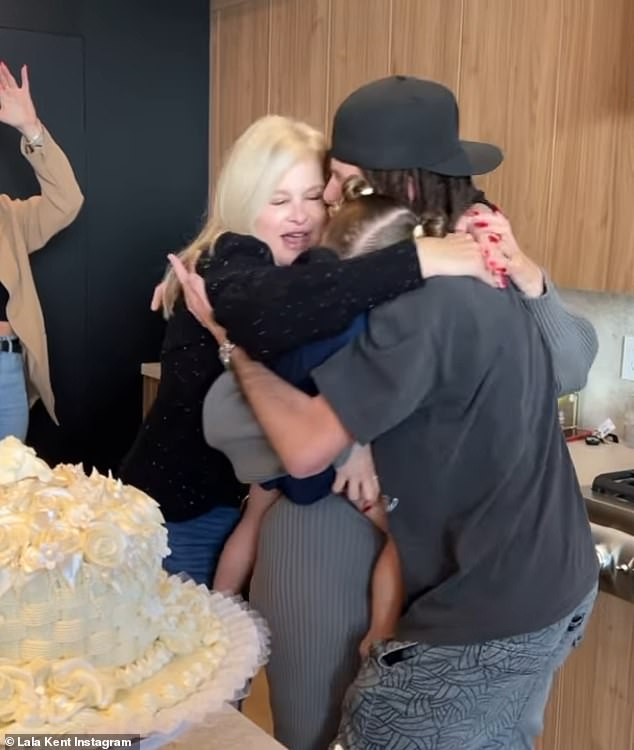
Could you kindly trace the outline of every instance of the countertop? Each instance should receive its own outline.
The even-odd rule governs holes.
[[[141,368],[141,373],[143,376],[151,378],[156,380],[160,380],[161,368],[160,362],[152,362],[148,363],[142,363]]]
[[[594,478],[599,474],[614,471],[634,469],[634,450],[622,444],[614,444],[608,443],[595,446],[586,445],[583,440],[570,442],[568,445],[581,487],[591,485]]]
[[[259,728],[242,714],[230,706],[225,706],[222,710],[207,719],[204,724],[176,732],[169,737],[157,736],[151,737],[141,742],[141,750],[188,750],[193,747],[202,750],[284,750],[283,746]]]

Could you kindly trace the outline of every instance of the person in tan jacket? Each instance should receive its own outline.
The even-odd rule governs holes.
[[[50,417],[57,423],[50,379],[46,336],[43,317],[31,270],[29,254],[44,247],[51,238],[75,219],[83,203],[83,197],[69,161],[38,118],[30,93],[27,65],[21,69],[21,86],[17,83],[6,64],[0,61],[0,122],[15,128],[22,134],[21,152],[32,166],[41,188],[41,193],[24,200],[12,199],[5,194],[0,194],[0,439],[12,434],[24,441],[28,425],[29,403],[41,398]]]

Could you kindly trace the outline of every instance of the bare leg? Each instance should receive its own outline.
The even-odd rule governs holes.
[[[258,539],[260,528],[264,515],[278,498],[280,494],[275,490],[269,491],[264,489],[259,485],[251,485],[245,511],[240,521],[224,546],[216,571],[212,588],[218,591],[234,593],[238,593],[242,591],[251,575],[255,560]]]
[[[404,589],[402,579],[400,562],[397,549],[393,539],[389,533],[387,514],[383,500],[364,506],[363,513],[382,531],[386,534],[386,541],[373,570],[371,590],[371,617],[369,630],[361,642],[359,649],[362,658],[367,658],[371,644],[375,641],[392,638],[401,613],[404,599]]]

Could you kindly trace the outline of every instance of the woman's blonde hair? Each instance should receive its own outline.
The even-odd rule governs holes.
[[[374,251],[417,236],[444,236],[446,232],[446,223],[441,216],[427,215],[419,218],[412,210],[395,199],[378,193],[364,177],[352,176],[346,180],[342,188],[342,204],[332,218],[322,238],[322,244],[337,251],[341,257],[346,258]]]
[[[213,245],[221,234],[228,231],[243,234],[252,234],[255,222],[259,214],[271,198],[283,176],[299,162],[314,158],[323,163],[326,148],[324,135],[305,123],[287,117],[268,115],[257,120],[236,140],[228,153],[215,187],[211,213],[198,236],[178,254],[187,269],[193,270],[203,252],[213,252]],[[163,300],[164,316],[168,317],[172,314],[175,303],[181,291],[178,280],[170,266],[166,273]]]

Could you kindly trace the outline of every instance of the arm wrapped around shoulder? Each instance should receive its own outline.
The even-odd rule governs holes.
[[[287,474],[256,419],[251,408],[244,398],[232,372],[226,372],[219,377],[209,391],[203,405],[203,430],[205,439],[209,445],[224,453],[229,459],[239,480],[244,483],[259,483]]]

